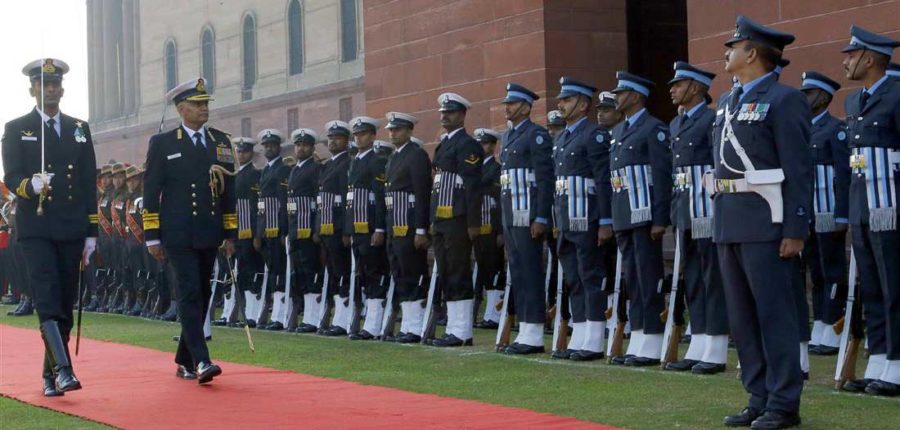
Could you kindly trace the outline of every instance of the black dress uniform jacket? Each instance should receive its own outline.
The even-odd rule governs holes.
[[[421,229],[427,231],[430,222],[429,213],[432,181],[431,174],[431,162],[426,151],[410,141],[390,155],[386,165],[386,194],[390,199],[391,207],[387,209],[386,218],[389,235],[394,236],[401,236],[414,235],[416,230]],[[406,201],[402,201],[398,196],[406,196]],[[402,216],[406,220],[397,220]]]
[[[169,131],[151,137],[148,150],[144,190],[144,213],[143,218],[146,240],[161,240],[166,247],[207,248],[219,246],[225,238],[237,238],[237,222],[234,177],[225,175],[224,194],[214,197],[210,188],[210,166],[215,164],[232,171],[234,167],[234,154],[227,134],[211,127],[205,127],[206,148],[196,146],[183,126]]]
[[[694,201],[701,206],[695,208],[695,215],[705,213],[706,217],[712,217],[712,207],[706,207],[707,200],[702,187],[702,174],[711,169],[713,165],[713,152],[710,133],[711,127],[716,115],[714,110],[704,106],[695,111],[692,116],[680,115],[671,121],[670,125],[672,152],[676,178],[674,191],[672,199],[672,222],[675,228],[682,231],[686,231],[692,229],[692,216],[690,208],[692,195],[689,187],[693,186],[698,198]]]
[[[480,214],[481,204],[478,187],[481,176],[483,149],[464,129],[457,129],[452,137],[446,138],[437,146],[433,159],[433,166],[437,173],[442,175],[442,183],[439,187],[436,176],[431,203],[432,222],[438,223],[442,220],[465,216],[467,227],[478,228],[481,224]],[[452,200],[441,201],[443,196],[449,195]],[[455,181],[450,177],[459,179]]]
[[[254,232],[257,238],[283,238],[287,233],[287,199],[288,177],[292,168],[283,163],[283,159],[280,157],[270,164],[265,166],[260,175],[259,184],[259,200],[258,205],[265,207],[257,210],[257,228]],[[277,207],[277,213],[269,213]]]
[[[500,197],[500,187],[501,165],[493,156],[490,159],[483,162],[482,169],[482,175],[479,186],[479,191],[482,197],[482,229],[481,234],[499,233],[500,229],[501,208],[499,207]],[[493,199],[494,207],[490,207],[485,197]]]
[[[255,236],[257,217],[256,218],[259,193],[259,180],[262,173],[250,163],[240,169],[235,178],[235,192],[237,204],[237,213],[239,221],[238,239],[238,243],[244,242],[248,243]]]
[[[60,113],[60,135],[44,123],[39,112],[35,109],[28,114],[7,123],[2,138],[2,149],[5,185],[19,197],[16,219],[17,239],[38,238],[54,240],[75,240],[87,237],[97,237],[97,207],[96,162],[90,130],[87,123],[64,114]],[[30,182],[33,174],[41,172],[41,138],[43,134],[45,145],[45,172],[54,174],[50,184],[51,189],[43,204],[43,216],[36,215],[40,197],[35,194]]]
[[[332,234],[341,236],[345,222],[345,216],[344,201],[348,187],[348,174],[350,159],[348,152],[343,152],[325,163],[320,174],[320,196],[324,193],[334,196],[335,201],[330,203],[324,199],[318,202],[319,216],[319,234],[324,236]],[[332,232],[324,225],[327,221],[326,211],[331,211]]]
[[[380,156],[372,150],[361,158],[355,157],[351,160],[348,177],[348,187],[344,231],[348,234],[371,234],[377,230],[384,230],[386,225],[385,218],[385,185],[386,179],[385,170],[387,161],[385,157]]]
[[[316,202],[319,186],[319,175],[322,167],[313,157],[306,160],[300,160],[290,171],[288,183],[288,235],[293,239],[309,239],[313,228],[316,224],[316,218],[317,211]],[[295,208],[290,202],[297,204]]]

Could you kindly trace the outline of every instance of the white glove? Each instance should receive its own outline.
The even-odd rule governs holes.
[[[50,181],[54,174],[50,173],[43,175],[40,173],[35,173],[31,179],[32,188],[35,194],[41,194],[41,193],[45,186],[49,186]]]
[[[85,239],[85,242],[82,256],[84,265],[87,266],[90,262],[90,258],[96,249],[96,245],[97,237],[89,237]]]

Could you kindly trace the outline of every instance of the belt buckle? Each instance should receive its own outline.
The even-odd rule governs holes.
[[[392,209],[393,205],[393,197],[391,196],[386,196],[385,199],[385,204],[388,209]]]
[[[566,180],[564,179],[560,179],[556,181],[556,190],[558,194],[565,194],[568,185]]]
[[[287,205],[287,211],[290,213],[296,213],[297,209],[297,206],[295,202],[288,202]]]
[[[866,168],[867,164],[866,162],[866,158],[864,154],[854,154],[856,155],[851,155],[850,166],[855,169],[862,169]]]
[[[503,173],[505,174],[501,174],[500,179],[500,181],[501,185],[506,186],[508,186],[511,182],[509,174]]]

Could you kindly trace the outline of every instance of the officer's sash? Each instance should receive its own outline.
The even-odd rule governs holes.
[[[835,230],[834,212],[835,204],[834,181],[834,166],[825,164],[820,164],[815,166],[815,186],[814,195],[815,229],[816,232],[831,232]]]
[[[503,190],[507,192],[510,197],[512,214],[512,225],[516,227],[528,227],[530,224],[530,209],[531,199],[530,191],[535,182],[535,176],[532,169],[518,168],[514,169],[507,169],[501,176],[501,186]]]
[[[651,199],[650,188],[652,184],[652,171],[650,165],[646,164],[628,166],[611,171],[611,182],[614,193],[627,192],[629,200],[631,224],[635,224],[650,221],[652,217]]]
[[[97,210],[98,219],[98,223],[106,235],[110,237],[113,235],[113,227],[109,219],[106,218],[102,210]],[[105,197],[101,200],[100,207],[102,208],[109,204],[109,198]]]
[[[577,176],[558,176],[556,183],[556,194],[561,197],[565,197],[567,204],[566,214],[568,219],[567,226],[564,223],[564,229],[568,231],[577,232],[584,232],[588,230],[589,202],[596,194],[594,179]]]
[[[316,197],[305,196],[288,197],[287,207],[288,215],[294,220],[296,231],[295,235],[296,239],[310,239],[312,230],[313,215],[316,209]]]
[[[869,211],[869,222],[870,228],[873,232],[897,230],[896,195],[894,176],[896,170],[900,169],[900,151],[888,148],[874,147],[858,147],[852,149],[851,162],[851,167],[855,173],[864,175],[866,180],[867,199]]]
[[[462,178],[457,174],[452,172],[442,171],[435,175],[433,186],[433,194],[436,194],[437,206],[435,217],[441,219],[448,219],[453,217],[453,207],[455,195],[458,190],[462,189],[463,183]]]
[[[236,205],[238,217],[238,240],[252,239],[253,235],[251,218],[253,215],[251,208],[251,203],[249,199],[237,199],[237,205]]]
[[[375,201],[375,195],[369,190],[365,188],[351,188],[347,194],[347,208],[352,212],[353,229],[355,234],[370,234],[368,211],[369,205],[374,205]]]
[[[703,174],[713,169],[712,165],[691,165],[676,167],[676,171],[674,185],[677,190],[688,193],[689,199],[689,210],[691,221],[691,232],[692,238],[698,239],[712,237],[712,205],[711,194],[702,186]]]
[[[279,222],[280,202],[277,197],[262,197],[258,202],[259,213],[264,216],[264,233],[266,238],[277,238],[279,233]]]
[[[386,208],[391,214],[391,227],[392,235],[396,237],[404,237],[408,234],[409,210],[415,208],[415,196],[407,192],[401,191],[388,191],[385,197]]]
[[[124,238],[126,234],[123,224],[119,216],[119,210],[122,210],[124,207],[124,202],[116,200],[113,200],[113,204],[110,211],[111,213],[112,222],[113,226],[120,237]]]
[[[141,213],[141,208],[138,206],[142,206],[142,198],[138,198],[132,202],[129,201],[126,213],[126,222],[130,231],[137,242],[142,243],[144,242],[144,236],[142,224],[135,219],[135,215]]]
[[[317,197],[317,205],[319,209],[319,234],[325,236],[330,236],[334,234],[334,208],[341,205],[342,197],[334,193],[320,192]]]

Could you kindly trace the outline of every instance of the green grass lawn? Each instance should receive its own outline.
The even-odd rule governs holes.
[[[518,407],[635,429],[720,428],[723,416],[739,411],[746,403],[747,398],[732,368],[724,374],[708,377],[646,369],[625,368],[598,362],[580,363],[553,360],[546,356],[513,357],[493,352],[494,331],[476,330],[476,347],[450,349],[326,338],[317,336],[253,331],[257,353],[250,354],[243,331],[235,329],[214,328],[214,340],[209,344],[214,360],[225,360],[413,391]],[[835,358],[812,356],[812,379],[805,387],[801,412],[804,428],[896,428],[900,420],[900,400],[834,392],[832,385]],[[82,333],[85,337],[131,344],[174,353],[176,344],[170,338],[180,330],[176,324],[113,315],[85,314]],[[53,414],[52,419],[72,420],[77,425],[91,426],[87,422],[5,400],[0,403],[0,422],[11,422],[22,411],[33,417]],[[16,318],[4,316],[9,307],[0,307],[0,324],[37,328],[36,318]],[[737,361],[732,350],[729,367]],[[27,423],[20,428],[38,428]]]

